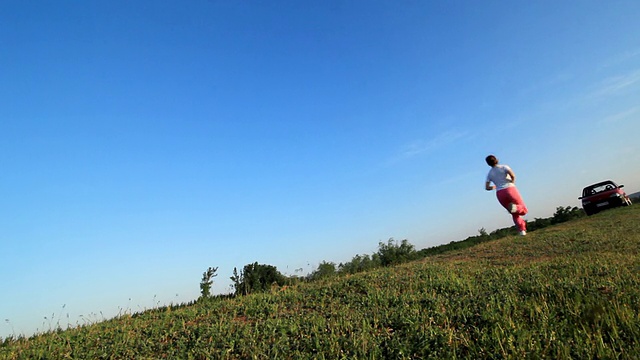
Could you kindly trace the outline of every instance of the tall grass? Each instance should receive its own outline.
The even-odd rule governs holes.
[[[531,359],[549,358],[558,359],[640,359],[640,205],[610,211],[532,232],[526,237],[511,236],[399,266],[283,288],[275,288],[270,292],[229,299],[215,299],[186,306],[167,307],[134,315],[124,314],[116,319],[66,330],[54,331],[29,338],[9,338],[0,343],[0,359],[211,359],[440,359],[444,358]]]

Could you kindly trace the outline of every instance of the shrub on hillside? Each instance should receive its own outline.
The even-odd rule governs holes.
[[[336,264],[332,262],[323,261],[319,264],[318,268],[307,277],[310,280],[317,280],[333,276],[337,273]]]
[[[235,291],[235,295],[246,295],[252,293],[265,291],[271,288],[272,285],[284,286],[287,282],[287,278],[279,272],[275,266],[260,264],[256,263],[245,265],[242,271],[238,274],[237,269],[234,267],[233,276],[230,278],[233,282],[233,286]]]
[[[416,259],[416,253],[414,245],[410,244],[406,238],[399,243],[393,239],[389,239],[386,244],[382,242],[379,242],[379,246],[378,255],[382,266],[389,266],[402,263]]]
[[[353,274],[365,271],[376,268],[380,266],[380,259],[378,254],[368,255],[361,255],[357,254],[357,255],[353,257],[351,261],[344,263],[340,263],[338,271],[341,274]]]

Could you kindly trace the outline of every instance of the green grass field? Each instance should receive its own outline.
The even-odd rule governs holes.
[[[28,338],[10,338],[0,342],[0,359],[428,359],[456,358],[473,359],[640,359],[640,205],[616,209],[532,232],[526,237],[508,237],[394,267],[275,289],[270,292],[229,299],[215,299],[186,306],[168,307],[75,328],[50,332]]]

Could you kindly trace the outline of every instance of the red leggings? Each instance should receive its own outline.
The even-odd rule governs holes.
[[[507,210],[510,203],[516,204],[517,211],[514,213],[512,215],[514,223],[519,231],[526,231],[526,223],[522,216],[527,214],[528,210],[520,194],[515,186],[513,186],[497,191],[496,193],[498,200],[502,206]]]

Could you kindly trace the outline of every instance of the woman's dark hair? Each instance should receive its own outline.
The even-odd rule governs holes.
[[[498,164],[498,159],[493,155],[488,155],[485,160],[488,165],[493,167],[494,166],[497,164]]]

